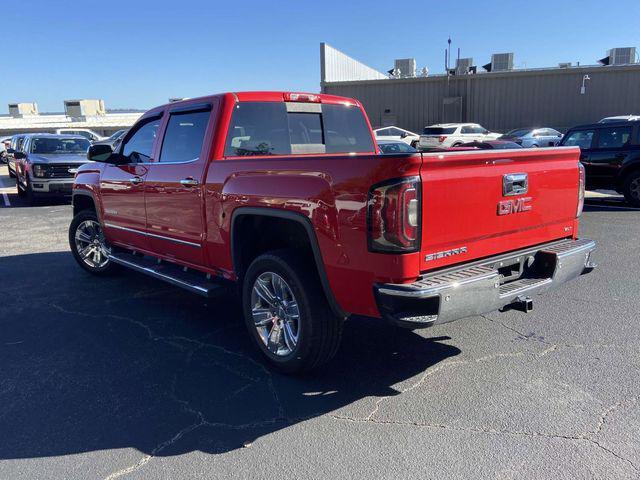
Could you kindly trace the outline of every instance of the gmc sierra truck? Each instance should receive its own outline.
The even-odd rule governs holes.
[[[290,373],[315,368],[331,359],[339,345],[343,323],[351,314],[381,318],[409,328],[423,327],[500,309],[513,308],[528,311],[532,305],[532,296],[558,286],[593,268],[594,241],[578,238],[578,224],[583,205],[584,177],[577,147],[488,151],[463,151],[385,155],[380,153],[363,107],[357,100],[329,95],[285,92],[225,93],[168,104],[146,112],[127,133],[114,153],[109,145],[91,145],[88,154],[90,162],[78,168],[73,189],[73,217],[69,232],[70,248],[79,265],[92,274],[107,275],[123,266],[208,297],[235,291],[240,295],[249,335],[271,365]]]

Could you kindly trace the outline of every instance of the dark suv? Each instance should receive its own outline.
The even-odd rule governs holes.
[[[580,159],[586,170],[586,188],[591,189],[612,189],[624,194],[626,201],[636,207],[640,207],[640,121],[621,121],[621,122],[585,125],[576,127],[569,130],[560,143],[561,146],[578,146],[582,149]]]

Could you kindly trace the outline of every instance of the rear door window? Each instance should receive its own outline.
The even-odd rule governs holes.
[[[597,148],[607,149],[616,148],[621,148],[630,142],[632,131],[632,127],[613,127],[609,128],[599,129],[598,134]]]
[[[590,149],[594,135],[594,130],[577,130],[579,131],[574,131],[567,134],[563,141],[563,146],[578,146],[582,149]]]
[[[178,113],[170,115],[163,141],[160,155],[159,162],[185,162],[195,160],[200,157],[203,141],[210,115],[210,110],[205,111]]]
[[[456,129],[456,127],[425,127],[423,131],[424,136],[425,135],[432,135],[436,136],[445,135],[449,135],[454,133]]]
[[[308,108],[303,104],[300,108],[288,108],[286,102],[240,102],[235,107],[225,145],[225,156],[285,155],[296,154],[347,153],[374,152],[373,141],[364,116],[359,108],[344,105],[314,104],[318,107]]]

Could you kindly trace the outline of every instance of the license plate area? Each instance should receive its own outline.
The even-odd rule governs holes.
[[[499,260],[489,265],[492,268],[498,271],[500,285],[504,285],[522,279],[551,278],[555,269],[556,261],[556,257],[545,252],[539,251],[532,253],[524,254],[516,257]]]

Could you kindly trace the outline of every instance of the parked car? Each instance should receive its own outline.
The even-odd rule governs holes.
[[[16,183],[19,196],[26,197],[29,204],[33,204],[37,198],[45,196],[70,196],[72,192],[73,179],[78,167],[88,161],[86,157],[90,142],[84,137],[80,136],[45,134],[30,134],[25,136],[21,152],[15,154],[16,162]]]
[[[16,168],[15,164],[16,160],[15,156],[20,154],[22,151],[22,146],[24,139],[26,135],[22,134],[12,135],[10,145],[6,152],[6,160],[8,167],[9,178],[15,178],[15,174]]]
[[[127,133],[128,129],[122,129],[115,132],[107,138],[99,141],[93,142],[95,144],[105,144],[110,145],[113,150],[115,150],[126,133]]]
[[[568,131],[561,142],[560,146],[577,146],[581,148],[580,160],[586,171],[586,187],[590,189],[612,189],[624,194],[626,201],[635,207],[640,207],[640,122],[624,121],[600,123],[575,127]]]
[[[556,130],[551,128],[521,128],[512,130],[501,136],[500,139],[515,142],[525,148],[546,147],[557,146],[562,138],[562,134]]]
[[[640,115],[625,115],[621,116],[616,116],[606,117],[600,120],[598,123],[607,123],[623,121],[636,121],[640,120]]]
[[[106,138],[89,129],[77,128],[62,128],[55,131],[56,134],[77,135],[84,137],[92,142],[99,141],[107,139]]]
[[[417,151],[415,148],[402,141],[384,140],[377,140],[377,143],[382,153],[387,154],[412,153],[416,153]]]
[[[7,149],[10,148],[11,139],[11,135],[6,137],[1,137],[0,140],[0,162],[5,163],[7,163]]]
[[[108,145],[91,145],[87,158],[96,162],[79,167],[73,189],[73,216],[68,234],[72,253],[79,266],[95,275],[107,275],[121,265],[208,297],[238,290],[251,340],[270,364],[288,373],[319,367],[334,355],[339,346],[343,322],[350,314],[381,318],[413,329],[507,307],[530,311],[533,295],[568,282],[594,266],[589,259],[595,242],[576,238],[584,194],[578,148],[549,151],[526,149],[511,152],[507,163],[502,153],[478,150],[405,155],[378,154],[374,137],[362,105],[357,100],[329,95],[281,92],[235,92],[171,103],[147,111],[132,128],[115,153]]]
[[[419,148],[422,149],[456,147],[468,142],[477,141],[494,140],[501,136],[499,133],[490,132],[479,124],[469,123],[461,123],[457,124],[439,124],[425,127],[423,133],[419,138]]]
[[[413,132],[394,126],[384,127],[373,130],[377,140],[401,141],[415,148],[419,140],[419,135]]]
[[[487,150],[488,149],[519,149],[524,147],[514,142],[503,140],[486,140],[488,141],[480,142],[476,141],[462,144],[460,147],[470,147]]]

